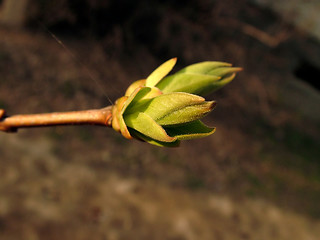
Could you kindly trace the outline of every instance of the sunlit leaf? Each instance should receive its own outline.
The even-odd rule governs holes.
[[[176,74],[165,77],[164,79],[157,84],[157,86],[163,93],[180,92],[193,93],[191,94],[201,95],[201,93],[205,91],[207,87],[211,85],[214,82],[218,81],[221,77],[206,75],[191,73],[183,73],[181,74]]]
[[[125,123],[126,123],[128,127],[132,128],[141,133],[155,140],[157,140],[163,142],[173,142],[178,139],[174,137],[170,137],[162,127],[148,115],[142,112],[138,112],[132,114],[125,117]]]
[[[215,132],[215,128],[210,128],[205,125],[199,120],[192,122],[180,126],[170,127],[166,127],[165,129],[169,136],[175,137],[179,140],[187,140],[191,139],[204,137],[212,134]]]
[[[190,73],[203,74],[207,74],[214,69],[222,67],[230,67],[231,65],[231,64],[223,62],[211,61],[204,61],[206,62],[202,62],[190,65],[184,68],[177,72],[177,74],[184,73]]]
[[[137,137],[135,138],[140,139],[153,145],[159,146],[162,147],[178,147],[180,145],[180,141],[178,140],[171,142],[164,142],[158,141],[149,137],[148,137],[137,131],[131,128],[130,127],[130,131],[132,135],[132,136]]]
[[[155,70],[150,74],[146,80],[146,87],[153,87],[164,77],[170,72],[176,63],[177,59],[178,58],[172,58],[161,65]]]

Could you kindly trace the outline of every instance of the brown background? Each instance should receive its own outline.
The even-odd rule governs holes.
[[[232,83],[207,98],[218,101],[218,107],[205,119],[206,124],[218,127],[216,134],[203,139],[183,142],[181,147],[174,149],[159,148],[136,141],[128,141],[110,129],[98,127],[64,127],[22,130],[15,134],[0,133],[0,239],[291,239],[317,239],[320,235],[319,90],[320,44],[305,32],[296,28],[272,11],[247,1],[184,1],[184,5],[177,1],[56,1],[30,5],[24,27],[13,27],[3,23],[0,28],[0,106],[10,114],[77,110],[102,107],[110,104],[106,95],[113,101],[122,95],[130,82],[145,77],[162,62],[172,57],[179,57],[175,71],[191,63],[208,60],[228,61],[245,69]],[[66,47],[62,47],[53,37],[50,32],[58,36]]]

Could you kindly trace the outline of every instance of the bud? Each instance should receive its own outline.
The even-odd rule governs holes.
[[[190,139],[202,137],[212,134],[215,128],[210,128],[204,125],[199,119],[203,117],[213,109],[216,103],[212,101],[208,102],[203,98],[192,94],[180,92],[174,93],[162,94],[155,96],[152,88],[146,87],[140,87],[133,92],[129,97],[123,97],[119,99],[113,109],[113,128],[122,133],[126,138],[130,138],[134,137],[159,146],[177,146],[180,140]]]
[[[176,57],[164,63],[151,73],[147,79],[138,80],[130,85],[127,90],[124,97],[119,98],[112,110],[112,127],[126,138],[130,139],[134,137],[159,146],[178,146],[180,141],[208,136],[214,132],[215,128],[208,127],[199,120],[214,109],[216,103],[213,101],[207,101],[202,97],[197,95],[203,95],[211,92],[223,86],[229,82],[235,77],[235,73],[241,70],[240,68],[233,68],[229,63],[215,62],[204,62],[191,65],[172,75],[167,76],[174,66],[176,62]]]

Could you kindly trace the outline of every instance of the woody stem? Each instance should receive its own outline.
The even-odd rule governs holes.
[[[96,125],[111,126],[112,114],[112,106],[110,106],[100,109],[86,110],[82,111],[62,112],[45,113],[37,114],[26,114],[20,115],[6,116],[4,110],[0,108],[0,131],[11,132],[15,132],[19,128],[42,127],[48,126],[65,125]]]

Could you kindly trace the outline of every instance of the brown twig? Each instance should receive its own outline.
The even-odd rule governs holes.
[[[290,31],[287,29],[281,31],[281,32],[274,34],[269,33],[258,28],[254,26],[231,18],[221,18],[220,21],[220,25],[229,27],[231,26],[238,29],[244,33],[245,34],[259,41],[269,47],[274,48],[276,47],[283,42],[287,40],[290,36]]]
[[[101,125],[110,127],[112,118],[112,106],[108,106],[108,107],[100,109],[86,110],[82,111],[62,112],[35,114],[16,115],[12,116],[7,116],[4,110],[0,108],[0,131],[9,132],[15,132],[19,128],[42,127],[48,126],[65,125]]]

